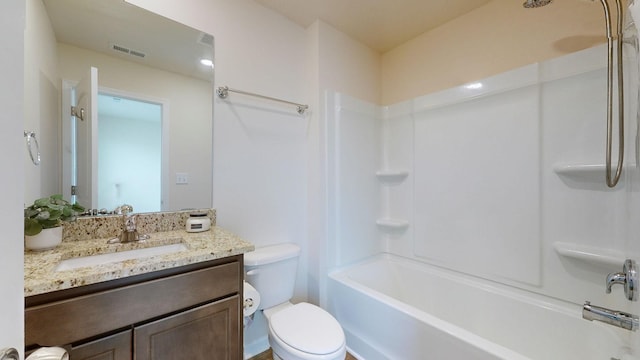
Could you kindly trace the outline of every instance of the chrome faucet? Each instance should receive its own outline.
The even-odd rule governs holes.
[[[640,321],[638,316],[624,312],[608,309],[590,304],[587,300],[583,306],[582,315],[584,319],[592,321],[594,320],[603,322],[614,326],[633,331],[635,331],[639,328]]]
[[[115,212],[122,215],[122,231],[119,237],[110,239],[107,243],[126,243],[140,241],[144,240],[149,239],[149,235],[140,235],[137,230],[136,221],[138,216],[134,214],[130,214],[133,210],[133,206],[125,204],[116,208]]]

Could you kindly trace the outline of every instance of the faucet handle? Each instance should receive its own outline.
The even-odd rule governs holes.
[[[136,222],[137,216],[135,215],[130,215],[124,214],[123,221],[123,231],[132,232],[136,231],[137,227],[136,226]]]
[[[132,206],[127,204],[123,204],[123,205],[117,207],[113,212],[118,215],[127,215],[132,212],[133,212],[133,208]]]
[[[635,260],[627,259],[624,264],[622,272],[612,273],[608,274],[606,281],[606,292],[607,294],[611,293],[611,287],[615,284],[619,284],[624,285],[624,290],[626,298],[631,301],[636,301],[638,296],[636,288],[636,284],[638,281],[637,266]]]

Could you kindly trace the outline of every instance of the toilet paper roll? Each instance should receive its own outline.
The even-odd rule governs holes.
[[[25,360],[70,360],[67,352],[64,348],[58,347],[44,347],[38,349],[29,355]]]
[[[258,308],[260,301],[260,295],[256,289],[248,283],[244,282],[243,290],[244,294],[243,315],[246,317],[252,315]]]

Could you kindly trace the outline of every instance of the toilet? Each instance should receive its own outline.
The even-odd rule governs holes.
[[[317,306],[304,302],[293,305],[290,301],[293,294],[300,248],[294,244],[287,243],[258,248],[254,251],[244,254],[245,281],[254,287],[260,295],[260,303],[258,307],[264,314],[269,326],[268,338],[273,354],[274,360],[344,360],[346,355],[346,344],[344,332],[335,318],[326,311]]]

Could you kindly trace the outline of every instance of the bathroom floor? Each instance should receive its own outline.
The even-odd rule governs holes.
[[[268,350],[253,357],[248,360],[272,360],[272,353],[270,348],[269,350]],[[345,360],[357,360],[357,359],[348,353]]]

